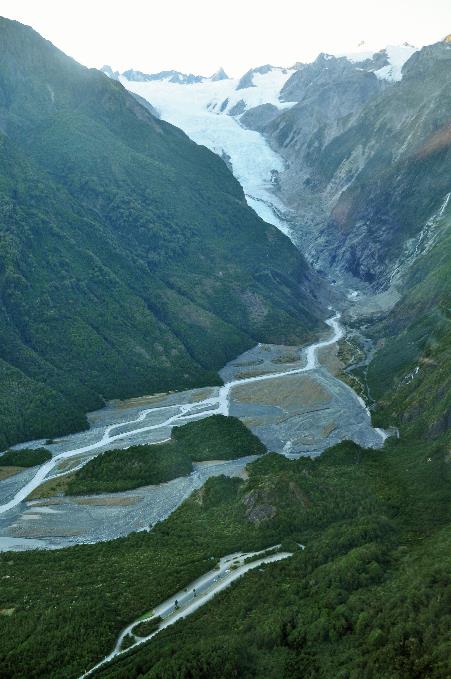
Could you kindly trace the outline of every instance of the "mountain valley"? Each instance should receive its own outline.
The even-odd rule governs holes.
[[[449,675],[450,458],[451,388],[450,258],[451,254],[451,42],[447,39],[419,49],[407,44],[374,52],[319,57],[287,68],[263,65],[233,79],[221,68],[209,78],[170,69],[150,75],[139,70],[86,69],[27,27],[0,17],[0,449],[13,460],[0,478],[0,675],[7,677],[209,678],[444,679]]]

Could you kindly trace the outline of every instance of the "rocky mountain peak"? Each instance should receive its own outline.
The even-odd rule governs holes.
[[[326,87],[335,89],[345,82],[348,87],[351,82],[359,89],[363,87],[365,91],[369,88],[373,90],[378,90],[377,82],[371,83],[369,79],[376,81],[375,77],[368,73],[365,65],[353,63],[343,56],[337,57],[322,52],[313,63],[304,65],[293,73],[282,88],[279,100],[287,102],[294,101],[301,102],[306,96],[310,97]]]
[[[267,64],[249,70],[242,76],[235,90],[245,89],[251,87],[255,87],[255,84],[253,80],[254,75],[257,74],[264,75],[271,71],[274,67],[269,64]]]
[[[430,78],[434,81],[439,82],[449,71],[451,59],[451,53],[449,48],[451,44],[451,36],[447,36],[444,40],[424,47],[420,50],[416,51],[404,65],[402,70],[404,78],[412,78],[416,80],[421,79]]]
[[[214,81],[228,80],[230,78],[229,77],[226,73],[222,67],[221,67],[211,76],[211,80]]]
[[[205,77],[192,74],[187,74],[174,70],[167,70],[156,73],[149,74],[133,69],[129,69],[120,74],[116,72],[118,76],[121,75],[126,78],[130,82],[141,82],[164,81],[180,84],[192,84],[202,82],[206,79]],[[108,75],[110,74],[106,71],[104,71]],[[108,69],[111,67],[105,67]]]
[[[100,70],[106,75],[110,78],[113,79],[117,80],[118,79],[120,74],[119,71],[113,71],[110,65],[103,65]]]

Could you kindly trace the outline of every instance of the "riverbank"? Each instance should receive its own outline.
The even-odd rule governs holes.
[[[228,364],[221,373],[225,383],[223,387],[193,390],[158,397],[153,407],[142,408],[134,402],[131,408],[107,408],[93,415],[92,420],[97,425],[89,431],[67,437],[49,446],[54,457],[36,471],[21,473],[0,484],[0,536],[3,540],[3,548],[25,548],[27,538],[32,549],[38,540],[49,548],[116,538],[137,530],[148,530],[155,522],[163,520],[194,490],[199,487],[210,477],[219,474],[242,476],[249,457],[215,465],[197,466],[191,475],[159,486],[151,486],[120,494],[96,496],[83,505],[78,498],[63,497],[47,498],[42,501],[27,502],[26,498],[43,483],[83,464],[97,454],[112,448],[123,449],[141,443],[158,443],[170,439],[171,427],[218,413],[236,415],[264,442],[268,449],[288,456],[317,455],[323,450],[345,439],[351,439],[363,446],[376,448],[383,445],[384,433],[372,427],[370,414],[364,403],[351,388],[332,375],[321,363],[320,354],[334,346],[345,334],[338,312],[326,321],[332,331],[330,336],[303,348],[260,344]],[[49,505],[54,511],[44,511]]]

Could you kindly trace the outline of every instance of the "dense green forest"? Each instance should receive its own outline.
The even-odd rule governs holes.
[[[156,118],[119,84],[96,70],[82,67],[26,26],[0,18],[0,403],[0,449],[22,440],[52,436],[86,427],[85,412],[100,407],[106,399],[221,383],[216,371],[227,361],[258,341],[297,342],[310,339],[320,326],[321,306],[316,298],[318,287],[302,256],[279,230],[263,222],[247,205],[241,188],[220,157],[193,142],[180,130]]]
[[[190,459],[183,451],[168,443],[153,445],[139,445],[124,449],[107,451],[94,458],[72,476],[67,485],[65,493],[69,495],[75,495],[108,492],[117,492],[142,486],[166,482],[178,477],[189,475],[192,470],[192,463]]]
[[[266,452],[266,448],[260,441],[238,418],[214,415],[199,421],[189,422],[173,429],[171,441],[165,443],[133,446],[127,449],[106,451],[91,460],[72,476],[66,488],[67,495],[122,491],[146,485],[162,483],[191,473],[193,461],[233,459],[251,455],[259,455]]]
[[[173,514],[150,533],[140,533],[115,541],[49,552],[2,554],[0,560],[2,579],[0,628],[1,664],[7,676],[75,677],[110,651],[121,628],[211,567],[212,559],[234,551],[263,548],[289,538],[306,545],[288,561],[253,572],[190,617],[169,628],[149,644],[102,672],[116,677],[230,677],[331,676],[404,678],[413,676],[446,677],[448,617],[445,586],[449,571],[449,539],[444,530],[450,518],[450,468],[444,441],[407,443],[393,439],[383,451],[364,450],[352,443],[343,443],[314,460],[290,461],[279,455],[265,455],[248,467],[249,477],[246,481],[222,477],[211,479]]]
[[[294,463],[269,455],[250,466],[245,498],[248,510],[259,504],[276,508],[276,513],[265,524],[281,527],[277,537],[290,537],[306,545],[305,550],[283,563],[252,573],[191,617],[158,635],[152,642],[99,672],[99,676],[171,679],[182,676],[211,677],[293,677],[359,679],[448,678],[451,650],[448,631],[451,623],[449,592],[451,499],[449,441],[451,338],[449,257],[451,252],[449,208],[436,225],[435,244],[418,258],[405,277],[402,298],[389,314],[368,324],[367,330],[378,343],[378,350],[365,376],[373,404],[373,420],[381,426],[396,425],[400,438],[389,438],[383,451],[365,451],[352,444],[343,444],[322,454],[318,460],[300,460]]]
[[[174,679],[181,676],[210,677],[348,677],[354,679],[362,677],[447,677],[449,672],[449,625],[451,621],[449,596],[450,540],[446,525],[450,517],[449,463],[445,460],[446,448],[438,444],[428,463],[428,445],[412,447],[393,442],[384,453],[362,450],[351,444],[342,444],[316,461],[283,462],[269,457],[251,466],[251,489],[271,488],[271,502],[282,495],[282,478],[292,494],[303,494],[304,517],[289,518],[290,499],[275,520],[285,533],[306,544],[306,549],[281,564],[251,574],[182,623],[166,630],[149,644],[97,674],[106,677],[145,677]],[[327,501],[312,490],[320,483],[322,494],[330,494]],[[302,527],[308,514],[308,528]]]
[[[0,455],[0,466],[33,467],[44,463],[52,458],[51,452],[44,448],[29,449],[25,448],[19,450],[11,450],[7,451],[2,455]]]
[[[440,248],[432,249],[413,271],[405,299],[382,323],[372,325],[372,331],[386,338],[368,372],[369,385],[376,390],[378,369],[381,378],[376,415],[384,424],[398,423],[401,437],[388,439],[383,450],[364,450],[352,443],[343,443],[315,458],[292,461],[270,453],[248,466],[248,480],[219,477],[209,481],[151,533],[139,533],[116,541],[56,551],[1,555],[0,663],[7,677],[76,677],[110,651],[121,628],[211,567],[215,559],[229,552],[266,547],[287,540],[304,543],[306,549],[284,562],[251,572],[187,619],[160,633],[154,640],[100,671],[98,676],[159,678],[292,677],[359,679],[446,679],[449,675],[449,573],[451,568],[449,529],[451,505],[449,439],[441,427],[447,411],[448,289],[436,263]],[[382,358],[398,361],[390,379]],[[389,334],[395,322],[405,341],[397,346],[395,333]],[[419,364],[418,382],[403,379]],[[425,311],[418,316],[412,303],[415,298]],[[391,353],[388,347],[400,346],[402,350]],[[416,416],[406,415],[414,404]]]
[[[219,460],[226,460],[253,455],[260,455],[266,452],[266,447],[237,417],[214,415],[209,417],[180,426],[175,427],[172,431],[172,436],[177,445],[194,461]]]

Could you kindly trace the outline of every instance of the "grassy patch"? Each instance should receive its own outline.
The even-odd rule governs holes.
[[[46,498],[57,496],[63,496],[66,492],[69,484],[75,475],[69,473],[65,475],[45,482],[33,490],[28,497],[27,500]]]
[[[13,466],[2,466],[4,467],[0,467],[0,481],[8,478],[16,474],[21,471],[23,471],[23,467]]]
[[[95,493],[105,493],[123,491],[141,486],[163,483],[177,477],[189,475],[192,470],[191,460],[177,447],[167,443],[162,444],[133,446],[127,449],[111,450],[101,454],[91,460],[73,475],[64,492],[68,495],[75,495]]]

